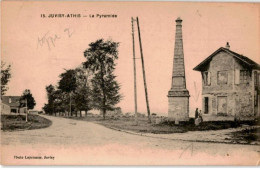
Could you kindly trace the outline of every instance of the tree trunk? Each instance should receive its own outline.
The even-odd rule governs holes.
[[[70,114],[72,117],[71,104],[71,91],[69,94],[70,106],[68,117]]]
[[[103,116],[104,121],[105,120],[106,110],[105,105],[106,107],[106,98],[105,85],[104,74],[105,76],[104,71],[104,64],[102,60],[101,65],[101,79],[102,77],[101,83],[101,87],[103,94],[102,104]]]
[[[52,101],[52,108],[51,115],[55,114],[54,113],[54,105]]]
[[[107,109],[103,108],[103,118],[105,121],[106,110]]]
[[[80,118],[82,118],[82,111],[80,109]]]

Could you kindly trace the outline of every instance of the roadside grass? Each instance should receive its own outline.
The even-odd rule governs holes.
[[[110,128],[114,128],[122,130],[137,132],[142,133],[152,133],[156,134],[169,133],[181,133],[186,132],[184,127],[173,126],[167,125],[159,125],[153,124],[155,121],[154,122],[152,118],[152,123],[148,123],[148,119],[146,117],[144,118],[138,118],[138,122],[137,125],[134,118],[121,118],[117,120],[111,119],[104,120],[98,121],[98,123],[105,126]]]
[[[105,120],[99,115],[95,116],[96,115],[89,115],[86,117],[71,117],[71,119],[81,120],[94,122],[105,126],[109,128],[119,129],[120,130],[131,131],[141,133],[167,134],[174,133],[184,133],[190,131],[199,131],[218,130],[232,128],[236,128],[241,126],[241,124],[255,125],[257,123],[251,122],[236,122],[228,121],[202,122],[199,126],[195,126],[194,121],[192,118],[189,122],[180,122],[180,124],[175,126],[174,122],[165,120],[159,124],[155,124],[155,118],[152,117],[152,123],[148,123],[148,121],[147,117],[139,117],[138,120],[138,124],[135,123],[135,118],[133,117],[123,117],[125,116],[117,117],[113,117],[107,116]]]
[[[1,115],[1,130],[6,131],[27,130],[37,129],[49,127],[52,123],[51,121],[47,119],[37,115],[34,115],[28,114],[28,122],[25,122],[25,116],[23,115]]]
[[[251,128],[247,128],[243,130],[231,133],[232,141],[235,142],[241,142],[241,141],[245,143],[250,144],[253,142],[260,142],[260,128],[258,127],[255,127]]]

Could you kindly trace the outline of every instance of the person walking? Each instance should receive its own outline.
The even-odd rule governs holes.
[[[199,116],[198,108],[196,108],[195,113],[195,118],[196,120]]]

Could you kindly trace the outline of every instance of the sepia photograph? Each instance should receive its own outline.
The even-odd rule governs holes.
[[[92,166],[260,166],[260,3],[224,2],[144,2],[64,1],[1,1],[1,125],[0,164],[6,166],[34,166],[38,165],[61,166],[67,165]]]

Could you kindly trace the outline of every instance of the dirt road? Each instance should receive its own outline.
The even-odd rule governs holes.
[[[63,164],[70,165],[74,164],[81,165],[141,165],[192,165],[209,164],[214,165],[218,164],[225,165],[233,164],[240,165],[255,165],[259,164],[260,156],[260,146],[227,144],[223,143],[213,143],[191,142],[147,137],[135,135],[109,129],[103,126],[89,122],[68,119],[49,116],[43,116],[53,121],[53,125],[44,129],[9,132],[5,132],[1,131],[1,143],[2,147],[1,158],[3,164],[17,164],[21,165],[32,164],[42,164],[59,165]],[[28,156],[36,156],[35,159],[29,159]]]

